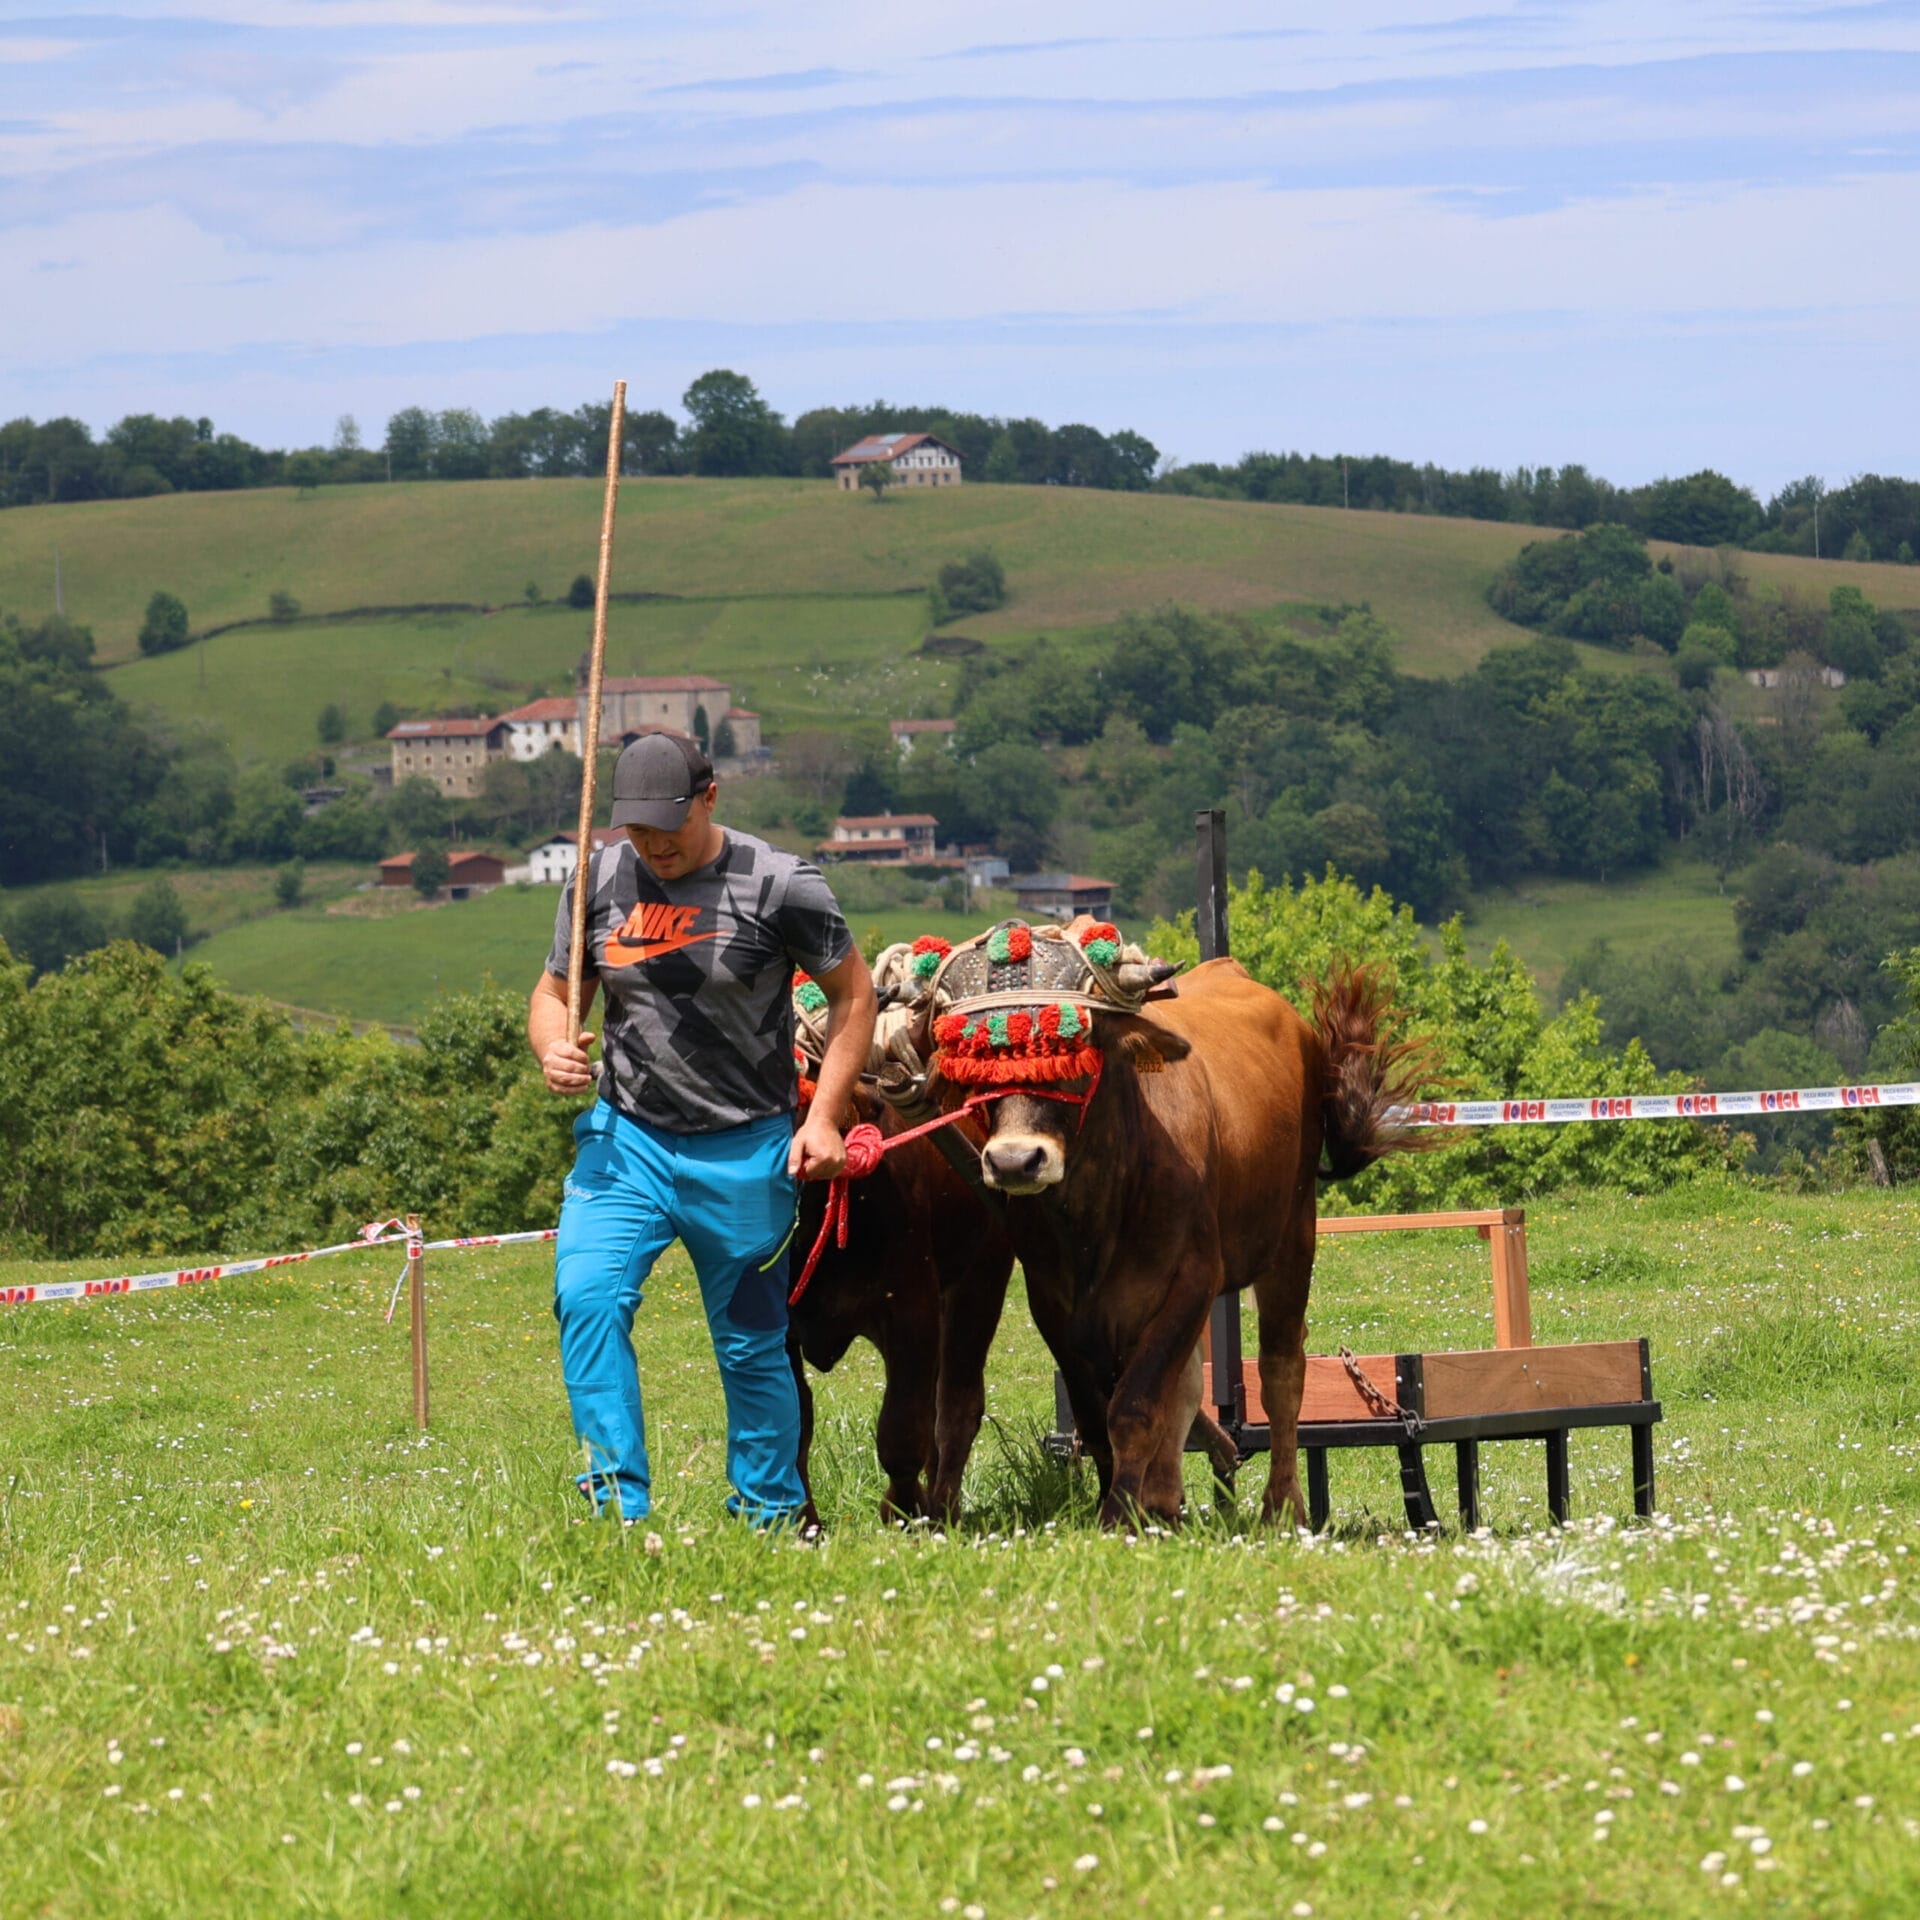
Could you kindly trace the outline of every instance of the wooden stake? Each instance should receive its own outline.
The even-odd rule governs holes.
[[[417,1427],[424,1431],[429,1423],[428,1366],[424,1282],[424,1253],[421,1249],[418,1215],[410,1214],[405,1218],[408,1237],[407,1266],[409,1293],[414,1415]]]
[[[588,704],[582,744],[583,778],[579,815],[568,977],[568,1037],[574,1041],[580,1034],[591,883],[591,856],[612,546],[621,458],[626,392],[625,380],[615,382],[611,413],[588,685]]]

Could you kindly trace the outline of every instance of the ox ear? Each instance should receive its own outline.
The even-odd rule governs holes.
[[[1184,1060],[1191,1051],[1190,1043],[1182,1037],[1156,1025],[1130,1018],[1118,1023],[1119,1030],[1109,1052],[1115,1052],[1139,1073],[1159,1073],[1169,1064]]]

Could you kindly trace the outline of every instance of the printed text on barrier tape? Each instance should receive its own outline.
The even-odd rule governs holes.
[[[168,1289],[236,1277],[328,1257],[407,1243],[404,1231],[323,1248],[195,1268],[84,1281],[55,1282],[19,1287],[0,1287],[0,1306],[46,1303]],[[557,1228],[508,1234],[454,1238],[422,1243],[422,1251],[450,1251],[550,1241],[557,1236]]]
[[[1417,1104],[1399,1111],[1404,1120],[1421,1127],[1476,1127],[1674,1119],[1690,1120],[1770,1116],[1920,1105],[1920,1082],[1741,1092],[1634,1095]]]
[[[1920,1081],[1758,1091],[1423,1103],[1399,1110],[1397,1117],[1417,1127],[1453,1128],[1658,1120],[1697,1120],[1920,1106]],[[335,1246],[197,1268],[112,1278],[0,1288],[0,1306],[47,1303],[188,1286],[372,1248],[406,1244],[406,1233],[387,1231],[401,1222],[376,1223],[372,1235]],[[542,1242],[556,1238],[557,1228],[496,1235],[460,1237],[422,1243],[422,1251],[449,1251]]]

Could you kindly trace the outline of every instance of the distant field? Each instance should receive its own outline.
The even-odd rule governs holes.
[[[873,503],[847,498],[826,482],[634,480],[623,485],[614,571],[618,588],[710,597],[873,594],[926,586],[943,560],[988,544],[1006,565],[1014,598],[1004,611],[966,624],[982,634],[1095,623],[1173,599],[1213,610],[1266,608],[1287,600],[1367,601],[1403,634],[1411,671],[1454,672],[1514,633],[1484,605],[1486,581],[1536,530],[1506,524],[1052,488],[975,486]],[[551,599],[595,564],[601,484],[575,480],[286,489],[19,509],[0,514],[0,607],[35,618],[53,606],[53,550],[59,548],[69,614],[94,626],[104,659],[132,657],[142,608],[156,586],[182,595],[197,629],[265,614],[272,591],[289,590],[311,612],[438,601],[519,604],[530,581]],[[1835,582],[1854,582],[1880,605],[1920,603],[1920,575],[1899,567],[1741,555],[1747,573],[1823,599]]]
[[[489,978],[515,991],[528,984],[544,956],[559,898],[552,887],[507,887],[472,901],[398,910],[388,916],[326,912],[315,906],[231,924],[191,952],[233,990],[364,1020],[406,1025],[416,1024],[437,993],[470,990]],[[1699,959],[1732,960],[1735,943],[1732,895],[1720,896],[1707,869],[1678,864],[1646,877],[1605,885],[1547,877],[1474,897],[1467,922],[1468,950],[1480,959],[1503,937],[1534,975],[1544,998],[1552,1002],[1569,958],[1597,938],[1606,938],[1622,949],[1652,949],[1679,941]],[[958,941],[982,930],[994,913],[983,907],[966,915],[909,909],[848,910],[848,922],[866,947],[933,932]],[[270,870],[233,871],[235,896],[247,898],[256,916],[268,906]],[[362,868],[312,869],[316,893],[337,895],[368,877]],[[226,876],[176,876],[196,926],[222,924],[196,910],[188,882],[219,882]]]
[[[1467,917],[1468,948],[1480,959],[1503,937],[1535,976],[1542,995],[1551,1002],[1570,957],[1600,938],[1624,950],[1682,945],[1696,959],[1713,965],[1733,960],[1736,948],[1733,890],[1721,895],[1711,871],[1702,866],[1679,862],[1647,875],[1606,883],[1544,877],[1475,895]]]
[[[551,886],[511,886],[473,900],[411,910],[380,918],[303,909],[234,927],[194,949],[190,957],[207,963],[221,982],[234,990],[306,1008],[389,1024],[414,1025],[438,995],[474,989],[489,980],[515,993],[530,988],[547,952],[561,893]],[[848,913],[852,931],[865,945],[874,934],[885,944],[927,932],[958,940],[982,930],[985,918],[901,910]]]
[[[453,614],[242,629],[173,654],[128,662],[111,676],[118,694],[159,711],[178,734],[207,733],[226,742],[238,758],[279,764],[316,748],[318,713],[330,702],[344,706],[351,740],[371,740],[374,710],[383,702],[428,713],[466,705],[499,712],[544,692],[571,691],[576,663],[590,643],[591,617],[563,607],[519,606],[490,615]],[[846,727],[857,721],[945,709],[949,701],[954,665],[917,653],[926,611],[917,595],[648,603],[609,610],[608,671],[613,674],[703,672],[726,679],[737,701],[760,712],[769,731]]]
[[[277,910],[274,888],[278,867],[241,865],[221,868],[176,870],[126,869],[99,876],[0,890],[0,913],[38,896],[55,895],[78,898],[118,927],[135,897],[161,878],[169,882],[180,898],[194,935],[214,933]],[[305,867],[305,895],[310,900],[322,902],[338,897],[367,880],[367,869],[357,864],[317,862]]]

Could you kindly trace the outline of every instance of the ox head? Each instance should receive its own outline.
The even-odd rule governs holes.
[[[1011,1194],[1038,1194],[1064,1180],[1070,1152],[1112,1057],[1131,1067],[1160,1068],[1177,1041],[1131,1016],[1149,990],[1178,969],[1123,946],[1114,927],[1085,920],[1065,929],[1009,921],[944,957],[931,994],[930,1038],[946,1104],[981,1092],[992,1093],[982,1165],[987,1186]]]

